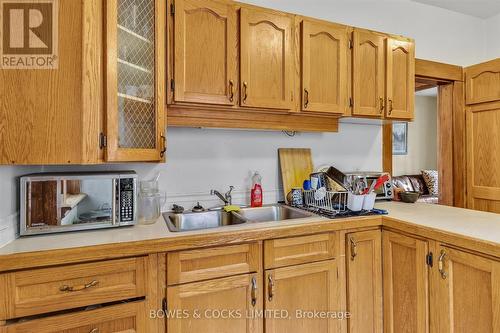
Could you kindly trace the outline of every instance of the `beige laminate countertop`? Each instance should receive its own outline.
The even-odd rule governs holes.
[[[355,218],[332,220],[320,217],[315,217],[306,219],[277,222],[256,223],[206,230],[175,233],[169,231],[162,217],[154,224],[120,228],[25,237],[17,239],[0,248],[0,260],[5,256],[29,253],[80,248],[94,246],[143,242],[148,243],[168,242],[169,240],[186,239],[202,235],[222,236],[235,232],[254,231],[258,232],[273,229],[278,230],[296,226],[316,225],[328,223],[346,229],[358,227],[363,218]],[[468,238],[487,243],[500,246],[500,214],[496,214],[443,206],[426,204],[408,204],[392,202],[379,202],[376,207],[389,210],[388,220],[401,221],[417,227]],[[373,218],[370,219],[372,225],[376,225]],[[383,224],[381,218],[379,224]],[[157,251],[163,251],[159,247]]]

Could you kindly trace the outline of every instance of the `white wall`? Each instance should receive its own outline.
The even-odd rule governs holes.
[[[217,203],[205,195],[211,187],[224,190],[228,185],[236,185],[240,201],[247,198],[246,190],[248,186],[250,170],[258,169],[264,175],[264,187],[268,201],[274,201],[280,197],[279,189],[277,147],[311,147],[314,152],[314,160],[316,164],[333,163],[343,169],[381,169],[381,126],[342,124],[338,134],[300,134],[294,138],[289,138],[278,132],[183,129],[168,129],[168,163],[164,165],[141,165],[49,168],[59,170],[92,170],[126,168],[134,168],[143,176],[152,177],[158,170],[162,171],[162,188],[168,192],[172,201],[183,201],[188,208],[197,197],[209,205]],[[337,1],[331,0],[244,0],[250,3],[366,28],[409,36],[416,39],[417,57],[461,65],[469,65],[485,60],[486,56],[484,22],[478,19],[442,9],[404,0],[390,1],[364,0]],[[12,237],[17,208],[16,176],[28,172],[39,172],[47,168],[0,166],[0,183],[2,189],[0,201],[0,246],[3,239]]]
[[[486,20],[484,24],[485,26],[486,38],[487,43],[486,44],[486,53],[487,59],[499,58],[500,56],[500,14]]]
[[[415,120],[408,124],[408,155],[393,155],[393,172],[394,176],[405,175],[420,174],[421,170],[428,169],[433,170],[437,170],[437,96],[421,96],[417,95],[415,99]]]

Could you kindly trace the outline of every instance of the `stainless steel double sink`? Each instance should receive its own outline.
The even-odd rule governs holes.
[[[164,218],[170,231],[175,232],[181,232],[185,231],[209,229],[226,226],[239,225],[247,223],[252,223],[278,221],[307,218],[315,216],[315,214],[298,209],[283,205],[278,204],[274,205],[269,205],[257,208],[244,208],[236,212],[226,212],[222,210],[198,212],[188,212],[179,214],[171,213],[163,213]]]

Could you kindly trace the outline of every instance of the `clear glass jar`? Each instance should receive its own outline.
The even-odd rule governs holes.
[[[159,191],[158,182],[156,181],[140,181],[140,189],[138,197],[139,209],[139,224],[147,225],[148,224],[154,224],[158,219],[161,215],[161,210],[166,201],[166,194]]]

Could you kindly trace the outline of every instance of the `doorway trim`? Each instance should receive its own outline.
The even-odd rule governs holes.
[[[439,204],[460,207],[466,207],[466,161],[465,146],[466,142],[465,117],[464,72],[463,67],[437,62],[420,59],[416,59],[415,70],[416,90],[421,90],[433,87],[438,87],[438,162],[439,184]],[[392,122],[386,122],[383,127],[383,170],[392,174],[393,166],[392,143]]]

